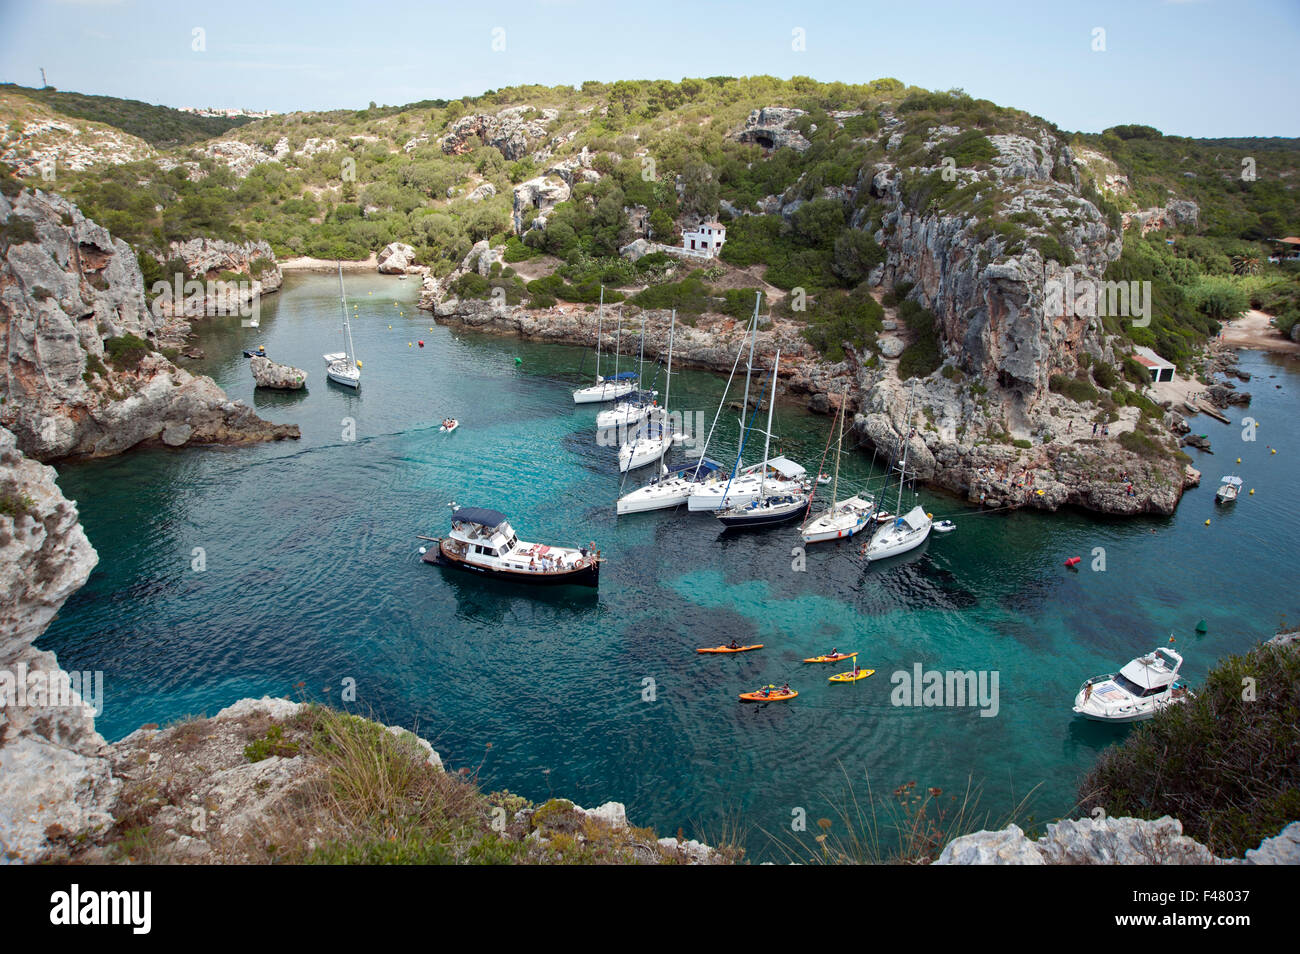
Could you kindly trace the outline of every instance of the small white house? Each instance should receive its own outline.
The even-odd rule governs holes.
[[[715,221],[702,223],[694,229],[683,231],[683,250],[687,252],[714,258],[720,251],[725,241],[726,235],[725,227]]]
[[[1152,350],[1143,346],[1135,346],[1133,356],[1137,362],[1145,367],[1151,374],[1153,382],[1168,382],[1173,380],[1176,366],[1162,357]]]

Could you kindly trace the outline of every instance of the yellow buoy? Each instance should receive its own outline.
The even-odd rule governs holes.
[[[408,342],[408,347],[413,347],[413,344],[410,342]]]
[[[1272,449],[1271,452],[1272,454],[1276,454],[1276,449]]]
[[[392,328],[392,326],[390,325],[388,327],[390,331]]]
[[[1255,492],[1253,488],[1249,490],[1249,495],[1253,495]]]
[[[1211,524],[1211,520],[1207,518],[1204,525],[1208,526]]]
[[[356,360],[356,364],[357,368],[362,368],[363,366],[362,362],[360,360]]]
[[[1240,457],[1236,459],[1236,463],[1239,464],[1243,461],[1241,459]]]

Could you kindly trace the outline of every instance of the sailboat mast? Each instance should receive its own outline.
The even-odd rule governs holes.
[[[668,426],[668,403],[671,391],[672,361],[675,326],[675,309],[672,310],[670,322],[670,334],[666,375],[665,392],[665,400],[663,406],[663,417],[661,421],[661,429]],[[663,441],[663,447],[660,458],[661,462],[666,455],[671,440]],[[661,430],[661,434],[666,432]]]
[[[775,356],[772,374],[772,393],[769,402],[769,412],[765,438],[763,461],[760,482],[759,501],[763,499],[765,488],[765,477],[770,446],[777,378],[779,367],[780,350],[778,350]]]
[[[619,360],[621,352],[621,325],[623,314],[623,307],[620,302],[616,333],[616,358],[614,379],[617,387],[619,368]]]
[[[745,439],[745,429],[744,420],[748,410],[748,399],[750,388],[759,309],[761,301],[761,292],[757,292],[754,313],[751,320],[750,335],[751,333],[749,354],[747,364],[746,382],[740,422],[741,426],[736,463],[732,473],[733,478],[742,465],[742,456]]]
[[[340,288],[340,298],[342,318],[349,364],[355,364],[355,358],[349,321],[346,310],[346,301],[341,264],[341,261],[336,261]]]
[[[838,499],[837,493],[840,462],[842,454],[843,427],[846,404],[846,387],[842,391],[839,426],[839,434],[831,496],[831,509],[836,506]]]
[[[899,480],[898,502],[895,516],[901,516],[903,491],[907,473],[906,468],[907,460],[910,449],[910,427],[912,400],[915,387],[915,380],[913,380],[906,412],[903,435],[904,449]]]
[[[596,383],[601,383],[600,371],[601,341],[603,326],[603,284],[600,287],[600,301],[598,313],[598,332],[596,362],[595,375],[596,373]]]

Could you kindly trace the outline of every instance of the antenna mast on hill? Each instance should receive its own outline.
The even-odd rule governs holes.
[[[40,68],[42,79],[42,88],[47,88],[48,84],[47,82],[44,68]]]

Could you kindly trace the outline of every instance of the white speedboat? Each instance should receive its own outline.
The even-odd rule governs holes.
[[[1180,654],[1170,648],[1159,648],[1148,655],[1136,658],[1127,664],[1118,672],[1095,677],[1084,683],[1076,696],[1073,711],[1086,718],[1100,722],[1123,723],[1146,720],[1170,705],[1183,702],[1192,696],[1190,689],[1176,677],[1184,659]]]
[[[950,520],[942,520],[934,523],[933,530],[938,533],[950,533],[956,529],[956,524]]]
[[[739,470],[734,476],[720,475],[697,486],[689,498],[688,509],[693,512],[711,512],[726,506],[745,506],[755,501],[762,492],[778,495],[801,492],[805,489],[806,470],[800,465],[784,457],[777,457]]]
[[[359,387],[361,372],[360,362],[356,361],[347,309],[340,261],[338,268],[344,339],[347,351],[322,355],[325,362],[328,379],[338,384],[355,389]]]
[[[459,426],[459,421],[456,419],[447,419],[440,427],[440,432],[445,433],[453,433]]]
[[[865,556],[868,561],[879,560],[902,554],[919,547],[928,538],[933,522],[922,506],[916,506],[911,511],[887,524],[881,525],[872,537],[865,550]]]
[[[1234,502],[1238,497],[1243,481],[1238,477],[1229,475],[1221,478],[1221,485],[1216,492],[1216,502],[1223,504]]]

